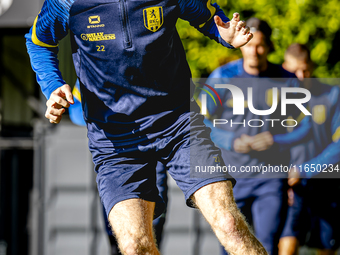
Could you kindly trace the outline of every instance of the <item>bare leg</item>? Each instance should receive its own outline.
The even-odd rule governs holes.
[[[279,246],[279,255],[298,255],[299,242],[297,238],[292,236],[284,236],[286,237],[281,237],[279,243],[278,248]]]
[[[209,184],[196,191],[193,196],[193,198],[197,206],[200,210],[211,226],[217,237],[226,250],[231,254],[244,255],[244,254],[251,255],[263,255],[267,254],[264,248],[261,244],[250,231],[244,217],[239,211],[234,200],[232,189],[232,185],[230,181],[223,181]]]
[[[155,204],[154,202],[150,202],[140,199],[129,199],[118,203],[111,209],[109,216],[109,220],[118,242],[121,252],[125,255],[158,255],[160,254],[156,246],[153,235],[152,227],[152,223]]]

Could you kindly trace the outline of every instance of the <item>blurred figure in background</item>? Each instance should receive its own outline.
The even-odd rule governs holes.
[[[254,36],[248,44],[240,48],[242,52],[243,58],[220,67],[211,74],[208,81],[211,85],[229,82],[238,86],[246,97],[247,93],[247,87],[252,87],[256,94],[253,98],[253,105],[258,109],[268,109],[272,104],[272,83],[269,78],[287,78],[282,80],[292,80],[296,76],[285,70],[279,65],[275,65],[267,61],[267,56],[274,47],[270,39],[272,30],[266,22],[253,17],[246,22]],[[236,178],[238,183],[234,188],[234,194],[236,202],[241,211],[245,215],[248,222],[254,226],[255,234],[269,253],[273,255],[278,253],[277,247],[286,216],[287,200],[287,181],[284,175],[277,178],[265,178],[264,175],[254,173],[238,175],[239,173],[230,172]],[[225,162],[238,169],[243,166],[281,165],[287,165],[290,155],[288,150],[282,152],[273,147],[270,152],[256,151],[256,144],[251,148],[251,136],[259,135],[261,139],[269,142],[268,147],[272,147],[272,137],[268,131],[276,133],[285,133],[286,129],[281,126],[272,127],[268,122],[261,127],[256,128],[243,125],[220,125],[213,127],[211,122],[206,119],[206,123],[212,130],[211,137],[215,144],[222,149],[222,156]],[[228,89],[217,90],[222,102],[228,102],[221,106],[207,103],[207,109],[211,119],[215,118],[231,120],[238,123],[247,122],[251,119],[274,119],[281,118],[279,109],[270,115],[260,116],[252,114],[246,106],[245,115],[233,115],[233,97]],[[281,85],[275,84],[277,86],[294,86],[293,81],[290,85],[281,81]],[[223,248],[222,254],[226,254]]]
[[[166,169],[162,163],[158,162],[156,169],[156,177],[157,179],[156,184],[159,191],[159,195],[164,201],[165,205],[165,209],[163,213],[158,218],[153,220],[153,225],[156,242],[158,248],[161,249],[161,245],[163,230],[166,218],[167,209],[168,201],[168,193],[167,176]],[[77,80],[72,92],[74,100],[74,104],[69,106],[69,112],[71,121],[75,124],[81,126],[85,126],[86,124],[83,115],[81,101],[81,96],[79,88],[79,81]],[[109,239],[110,247],[111,252],[110,255],[121,255],[116,238],[113,234],[108,221],[105,210],[103,206],[103,213],[106,233],[107,233]]]
[[[289,207],[287,221],[279,244],[280,255],[291,255],[298,253],[299,241],[304,241],[305,235],[305,229],[309,229],[310,236],[306,244],[310,247],[317,248],[320,255],[334,255],[336,250],[340,247],[340,221],[338,218],[340,214],[340,199],[338,195],[340,191],[339,169],[340,155],[340,90],[338,86],[331,86],[320,83],[317,79],[307,79],[312,77],[313,68],[313,64],[310,58],[310,51],[305,45],[297,44],[292,44],[286,51],[283,66],[287,71],[294,72],[299,79],[303,81],[303,86],[311,92],[312,96],[308,104],[309,108],[312,112],[312,118],[308,118],[309,124],[309,129],[305,132],[311,132],[312,139],[305,143],[303,143],[292,148],[293,164],[301,164],[298,171],[291,170],[289,185],[293,187],[293,204]],[[321,166],[323,172],[317,171],[310,171],[312,166],[316,167]],[[316,175],[318,179],[302,180],[302,185],[299,178],[303,177],[308,179]],[[302,142],[303,136],[300,136]],[[305,212],[308,212],[308,218]]]
[[[304,244],[309,227],[309,221],[307,215],[307,211],[305,198],[305,180],[301,183],[297,183],[294,187],[289,188],[288,193],[288,204],[289,204],[285,226],[280,239],[279,246],[279,255],[297,255],[298,253],[299,246]],[[299,80],[303,81],[306,78],[310,78],[312,74],[313,64],[310,58],[308,47],[298,44],[292,44],[285,52],[283,68],[295,74]],[[313,146],[310,141],[304,143],[298,144],[291,149],[291,160],[292,164],[301,164],[312,158],[311,146]],[[311,89],[306,79],[304,83],[307,89]]]

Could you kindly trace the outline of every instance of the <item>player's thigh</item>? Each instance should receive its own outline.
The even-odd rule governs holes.
[[[127,227],[128,231],[133,232],[134,229],[143,228],[149,228],[152,226],[153,216],[155,204],[154,202],[146,201],[142,199],[136,198],[131,198],[133,199],[128,199],[117,203],[111,210],[109,214],[109,221],[114,231],[123,227]]]
[[[221,181],[208,184],[202,187],[195,192],[193,196],[193,200],[195,204],[200,210],[203,215],[211,226],[218,237],[223,236],[230,231],[234,231],[235,221],[236,215],[240,215],[237,207],[234,201],[232,187],[232,183],[229,181]]]
[[[111,210],[109,214],[109,222],[121,248],[121,249],[126,250],[129,245],[137,245],[149,247],[154,247],[153,238],[152,222],[154,214],[155,202],[146,201],[142,199],[137,198],[133,198],[118,202]]]
[[[214,210],[216,208],[227,208],[227,206],[231,204],[235,204],[234,201],[232,187],[232,183],[229,181],[219,181],[221,182],[216,182],[208,184],[197,190],[193,195],[193,199],[197,207],[204,211]]]

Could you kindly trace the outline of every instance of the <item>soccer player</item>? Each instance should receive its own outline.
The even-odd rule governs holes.
[[[159,194],[165,204],[165,209],[161,216],[153,220],[153,227],[155,235],[156,242],[158,249],[160,249],[162,240],[164,224],[165,224],[167,210],[168,200],[168,194],[167,175],[165,166],[161,163],[157,163],[156,170],[156,185],[159,191]],[[79,80],[77,80],[72,92],[74,104],[70,105],[69,110],[69,115],[72,122],[77,125],[82,126],[86,126],[82,111],[81,100],[80,87]],[[111,252],[110,255],[121,255],[119,250],[117,241],[111,229],[107,216],[105,212],[105,208],[103,208],[104,213],[103,214],[105,226],[105,229],[109,239]]]
[[[284,175],[276,175],[271,178],[266,178],[260,173],[242,173],[242,167],[247,166],[258,167],[272,165],[287,165],[289,161],[289,150],[281,151],[276,147],[272,147],[273,141],[269,131],[276,134],[285,133],[286,129],[281,126],[273,126],[264,119],[282,119],[279,110],[269,115],[260,116],[251,112],[245,103],[245,115],[233,115],[233,103],[235,99],[229,89],[216,89],[223,104],[217,105],[208,102],[207,109],[211,119],[227,119],[229,124],[212,126],[212,123],[206,122],[212,129],[212,139],[218,147],[222,149],[223,160],[238,170],[231,174],[237,178],[238,183],[234,190],[234,194],[237,205],[246,218],[254,227],[256,236],[264,246],[269,254],[277,254],[277,247],[285,219],[286,213],[286,204],[287,182]],[[243,58],[220,67],[212,72],[207,83],[224,83],[234,84],[241,89],[246,98],[248,87],[252,87],[254,92],[252,104],[258,109],[269,109],[272,104],[272,87],[294,86],[294,79],[295,75],[286,71],[279,65],[275,65],[267,61],[268,53],[272,50],[273,46],[270,39],[272,30],[266,22],[253,17],[246,22],[255,36],[248,44],[241,48]],[[251,148],[252,137],[257,134],[263,140],[268,140],[270,150],[257,152],[257,145],[254,141]],[[264,125],[254,122],[252,127],[245,124],[252,119],[259,119],[263,121]],[[281,78],[286,78],[279,82],[271,82],[271,78]],[[231,125],[231,121],[236,124]],[[283,82],[285,79],[288,83]]]
[[[289,198],[289,204],[286,221],[279,243],[279,255],[297,255],[298,253],[299,246],[305,242],[307,232],[309,228],[305,196],[306,189],[304,187],[306,183],[298,183],[288,190]],[[310,54],[308,49],[306,46],[299,44],[292,44],[285,52],[284,62],[282,65],[285,69],[294,73],[300,81],[306,78],[310,78],[312,74],[313,64],[310,58]],[[309,148],[315,145],[309,141],[305,142],[294,146],[291,150],[291,162],[294,164],[301,164],[312,158],[312,156]],[[310,123],[308,120],[308,130],[310,130]],[[311,89],[308,85],[306,89]]]
[[[313,114],[309,124],[309,131],[312,132],[312,138],[309,142],[293,147],[292,153],[297,155],[300,154],[304,157],[299,169],[293,169],[290,175],[289,184],[295,189],[302,190],[301,185],[299,185],[299,177],[304,177],[308,179],[314,176],[319,177],[324,174],[327,179],[309,179],[303,187],[304,198],[297,192],[294,193],[294,204],[292,208],[293,214],[288,216],[289,221],[287,221],[284,232],[284,236],[280,241],[281,255],[296,254],[299,243],[299,235],[305,226],[301,224],[304,218],[309,218],[304,215],[305,211],[298,204],[302,199],[307,201],[302,201],[310,215],[309,227],[311,234],[309,240],[307,240],[307,245],[318,249],[318,253],[324,255],[334,255],[336,250],[340,247],[340,224],[338,218],[340,211],[340,201],[337,195],[340,187],[340,183],[339,179],[329,179],[335,177],[330,174],[339,172],[340,152],[340,89],[336,86],[331,86],[319,83],[316,79],[307,79],[312,77],[313,67],[309,50],[305,45],[297,44],[292,44],[286,51],[283,67],[289,71],[294,72],[299,79],[304,80],[303,85],[311,91],[312,97],[308,104]],[[314,164],[315,167],[320,166],[331,166],[325,171],[329,173],[319,173],[309,168]],[[310,171],[299,171],[301,170],[310,169]]]
[[[201,32],[228,47],[237,48],[245,44],[251,39],[252,35],[236,13],[230,22],[217,5],[206,0],[172,1],[93,0],[46,0],[30,31],[26,36],[28,52],[39,83],[47,99],[46,117],[53,123],[59,123],[65,107],[73,103],[71,89],[62,78],[58,68],[57,51],[58,42],[71,30],[74,64],[80,84],[83,111],[88,131],[89,147],[94,161],[99,193],[113,231],[123,254],[159,254],[152,235],[152,219],[158,217],[164,211],[164,204],[158,194],[155,178],[156,162],[160,161],[167,166],[169,172],[183,191],[188,205],[199,208],[212,227],[223,246],[233,254],[266,254],[264,248],[249,230],[233,199],[232,187],[235,182],[233,178],[226,173],[209,174],[195,173],[194,165],[215,166],[215,158],[220,157],[220,151],[211,142],[208,129],[204,125],[197,104],[192,100],[188,85],[191,76],[183,47],[175,27],[178,18],[186,19]]]

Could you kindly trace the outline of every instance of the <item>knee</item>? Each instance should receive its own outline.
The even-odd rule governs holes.
[[[125,240],[120,244],[120,248],[123,254],[126,255],[135,255],[150,254],[154,254],[157,249],[152,240],[150,240],[146,237],[142,237],[137,239]]]
[[[220,230],[228,234],[232,234],[236,232],[237,230],[237,220],[233,214],[229,212],[227,212],[216,222],[216,226],[220,228]]]

